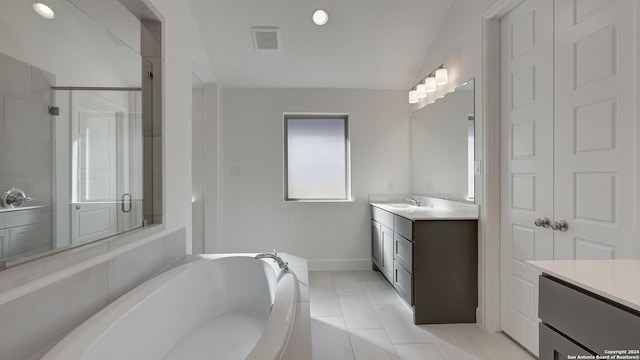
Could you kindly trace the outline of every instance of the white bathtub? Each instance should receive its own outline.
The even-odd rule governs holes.
[[[286,349],[294,320],[296,303],[296,282],[293,274],[280,271],[271,259],[257,260],[250,256],[223,256],[216,258],[200,259],[173,269],[145,283],[118,299],[74,330],[51,349],[42,359],[49,360],[146,359],[261,359],[280,359]]]

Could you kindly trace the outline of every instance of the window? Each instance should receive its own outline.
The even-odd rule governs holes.
[[[350,160],[349,149],[348,116],[344,114],[284,114],[284,201],[315,201],[350,200]]]

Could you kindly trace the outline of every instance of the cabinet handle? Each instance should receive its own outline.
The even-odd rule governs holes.
[[[562,232],[566,232],[568,229],[568,224],[565,220],[561,220],[559,221],[555,221],[549,226],[554,230],[558,230]]]
[[[538,218],[534,220],[534,222],[535,226],[540,227],[547,228],[551,226],[550,219],[546,217],[542,218]]]

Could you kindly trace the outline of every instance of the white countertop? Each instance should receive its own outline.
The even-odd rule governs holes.
[[[406,207],[396,207],[392,204],[398,204],[398,202],[370,202],[371,205],[385,210],[413,221],[418,220],[478,220],[478,209],[476,205],[470,204],[460,204],[460,206],[444,207],[446,206],[436,206],[432,207],[424,206],[412,206],[405,204]]]
[[[541,270],[542,272],[597,294],[634,309],[640,311],[640,260],[615,259],[617,260],[563,260],[541,261],[527,261],[532,265]]]
[[[12,212],[26,210],[30,210],[43,208],[46,206],[42,205],[37,205],[35,206],[26,206],[15,208],[8,208],[0,207],[0,213],[8,212]]]

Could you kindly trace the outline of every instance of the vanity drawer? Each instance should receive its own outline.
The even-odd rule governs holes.
[[[582,289],[577,288],[547,275],[541,275],[540,279],[539,294],[539,316],[541,320],[582,345],[599,354],[603,354],[605,350],[618,349],[636,349],[638,345],[638,334],[640,334],[640,313]],[[635,286],[633,283],[628,286]]]
[[[9,228],[28,225],[41,223],[47,221],[51,218],[51,212],[49,211],[19,210],[21,211],[14,211],[9,214],[5,214],[5,228]]]
[[[394,260],[404,267],[409,273],[412,273],[412,263],[413,247],[413,243],[397,233],[394,232]]]
[[[561,334],[555,331],[543,323],[539,323],[539,360],[569,359],[569,355],[575,356],[580,355],[593,355]]]
[[[372,219],[385,226],[391,229],[395,228],[394,227],[394,214],[374,206],[371,206],[372,215]]]
[[[397,215],[395,215],[393,221],[393,228],[396,233],[398,233],[408,240],[412,240],[412,221]]]
[[[412,296],[412,275],[407,271],[396,261],[394,263],[394,270],[393,283],[394,287],[404,300],[411,305],[413,305]]]

